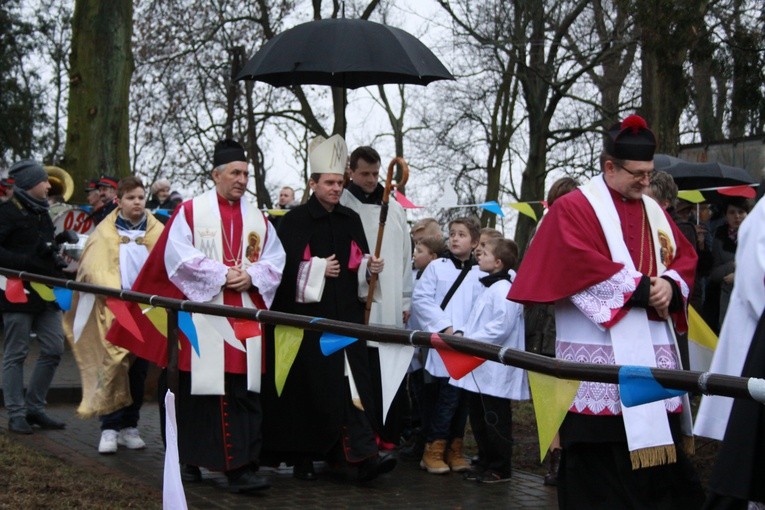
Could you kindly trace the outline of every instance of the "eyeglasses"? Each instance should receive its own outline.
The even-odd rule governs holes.
[[[613,162],[614,165],[617,166],[628,173],[632,176],[634,180],[638,181],[642,180],[646,178],[650,179],[654,173],[655,169],[652,169],[648,171],[638,171],[630,170],[620,164]]]

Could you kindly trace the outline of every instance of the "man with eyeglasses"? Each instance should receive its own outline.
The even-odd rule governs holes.
[[[607,130],[600,159],[602,174],[554,203],[529,248],[508,298],[523,303],[554,303],[557,329],[556,356],[566,361],[668,368],[681,368],[673,333],[687,330],[686,310],[697,261],[695,250],[656,201],[645,195],[654,167],[655,137],[643,118],[633,114]],[[624,407],[617,385],[582,381],[559,431],[563,450],[559,475],[558,496],[559,508],[700,508],[705,496],[681,445],[691,438],[690,407],[686,396],[668,398],[632,407]],[[546,264],[551,259],[567,261],[563,264]]]

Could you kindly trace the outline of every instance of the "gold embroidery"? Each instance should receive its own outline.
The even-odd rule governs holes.
[[[662,264],[667,268],[671,264],[674,259],[674,246],[673,246],[670,238],[666,232],[659,230],[658,232],[658,236],[660,247],[660,253]]]

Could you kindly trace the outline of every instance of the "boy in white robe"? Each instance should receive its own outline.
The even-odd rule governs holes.
[[[487,361],[459,380],[450,379],[450,384],[467,390],[470,421],[479,451],[479,460],[465,478],[483,483],[509,482],[511,475],[512,433],[512,421],[511,400],[528,400],[529,394],[526,370]],[[480,294],[475,301],[463,331],[456,331],[455,334],[507,348],[524,350],[523,305],[506,300],[512,281],[511,269],[517,263],[518,253],[517,245],[512,240],[492,238],[485,241],[478,259],[479,268],[490,274],[479,279]]]
[[[421,330],[448,334],[463,329],[474,301],[477,281],[484,273],[480,272],[471,253],[478,246],[480,225],[475,217],[456,218],[449,223],[448,257],[437,259],[429,264],[414,289],[412,303],[412,316]],[[449,374],[437,349],[429,349],[425,365],[426,374],[431,376],[430,382],[424,385],[423,402],[428,418],[425,449],[420,466],[433,474],[443,474],[452,471],[466,471],[470,466],[462,454],[462,440],[467,419],[467,404],[460,389],[448,384]]]

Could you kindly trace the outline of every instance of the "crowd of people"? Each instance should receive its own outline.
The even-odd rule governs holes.
[[[726,313],[741,299],[737,234],[752,204],[735,198],[718,205],[719,225],[701,209],[677,201],[677,187],[652,165],[657,140],[643,119],[633,114],[610,128],[605,136],[599,175],[583,186],[567,177],[552,185],[545,214],[520,264],[517,244],[471,216],[454,218],[444,227],[431,217],[409,226],[404,209],[394,201],[383,203],[386,193],[379,181],[381,157],[373,147],[361,146],[349,153],[342,136],[318,137],[308,146],[311,196],[298,205],[292,187],[280,189],[278,205],[288,213],[270,218],[244,198],[249,176],[247,154],[238,142],[225,139],[214,146],[211,190],[183,203],[172,196],[168,180],[155,181],[150,202],[140,178],[102,176],[87,187],[96,229],[87,239],[75,278],[80,281],[174,298],[460,336],[510,349],[527,350],[567,361],[687,369],[687,310],[689,302],[724,326],[720,345],[726,345]],[[177,387],[178,447],[184,482],[200,481],[207,470],[226,473],[228,491],[245,494],[269,488],[260,466],[291,465],[295,479],[316,481],[318,460],[365,483],[396,468],[399,454],[419,459],[420,468],[434,475],[456,472],[469,481],[488,484],[507,482],[512,478],[512,401],[531,399],[526,371],[486,360],[463,377],[455,378],[434,339],[431,349],[358,340],[328,355],[321,351],[320,332],[268,325],[249,330],[244,339],[234,320],[193,313],[196,339],[180,334]],[[5,337],[3,388],[11,432],[31,435],[34,426],[58,430],[66,425],[45,413],[45,397],[68,336],[81,371],[83,395],[78,414],[101,420],[100,454],[145,447],[138,424],[148,364],[168,367],[167,340],[156,310],[127,304],[143,338],[115,318],[106,299],[78,292],[64,317],[56,305],[31,292],[23,306],[0,295]],[[544,482],[557,486],[560,508],[702,508],[706,495],[688,458],[692,429],[688,396],[674,397],[634,407],[623,407],[617,384],[582,381],[550,450],[550,471]],[[11,168],[13,197],[0,204],[0,266],[59,276],[47,203],[48,178],[39,163],[24,159]],[[710,508],[735,508],[761,495],[747,486],[737,492],[718,482],[708,503]],[[43,348],[24,397],[21,369],[33,330]],[[467,458],[463,439],[469,429],[477,442],[478,456]],[[381,208],[387,208],[384,236],[378,240]],[[762,280],[749,294],[765,295]],[[164,220],[150,211],[173,210]],[[762,362],[747,368],[756,376]],[[740,376],[743,361],[731,369]],[[763,441],[755,427],[752,441]]]

